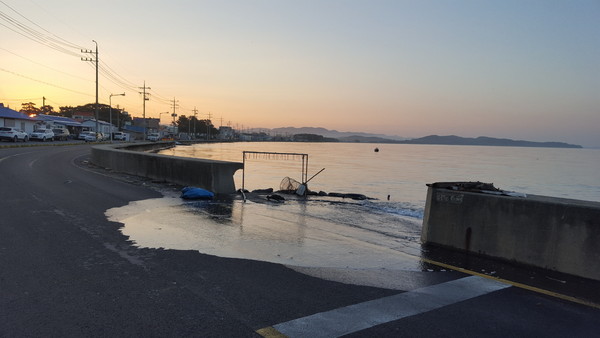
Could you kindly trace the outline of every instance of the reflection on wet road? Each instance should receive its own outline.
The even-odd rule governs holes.
[[[223,257],[252,259],[308,268],[378,269],[383,270],[422,271],[420,260],[420,235],[421,219],[403,215],[412,212],[390,212],[390,208],[402,208],[369,201],[355,201],[321,198],[302,200],[288,200],[284,203],[270,202],[262,196],[255,196],[245,202],[240,199],[212,201],[185,201],[175,196],[167,196],[163,198],[132,202],[128,206],[108,210],[107,215],[110,220],[123,223],[122,232],[141,247],[192,250]]]

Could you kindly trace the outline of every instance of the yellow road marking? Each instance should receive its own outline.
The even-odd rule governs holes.
[[[287,338],[287,336],[283,334],[276,329],[272,327],[267,327],[255,331],[262,336],[266,338]]]
[[[447,264],[424,258],[421,258],[422,261],[430,264],[461,272],[468,274],[482,277],[508,284],[516,287],[539,293],[564,300],[591,307],[595,308],[600,309],[600,304],[570,296],[528,285],[480,273],[459,267]]]

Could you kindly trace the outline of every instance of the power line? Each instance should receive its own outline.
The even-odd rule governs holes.
[[[103,89],[101,90],[107,91],[105,92],[110,92],[107,88],[100,84],[99,83],[99,87]],[[93,63],[88,62],[87,65],[93,69],[95,70],[95,65],[91,64]]]
[[[33,81],[64,90],[83,95],[90,96],[89,94],[81,92],[64,87],[40,80],[21,74],[5,69],[0,67],[0,71],[2,71]]]
[[[47,101],[51,103],[54,103],[59,109],[61,105],[61,104],[57,102],[50,99],[46,98],[46,102]]]
[[[0,24],[10,30],[28,39],[52,49],[70,56],[81,58],[81,54],[70,49],[86,50],[84,48],[63,38],[52,33],[33,21],[26,17],[15,9],[7,4],[2,0],[0,0],[0,3],[34,26],[33,27],[11,16],[4,12],[0,11],[0,20]],[[124,77],[120,75],[104,62],[96,59],[96,70],[100,72],[105,79],[123,89],[130,91],[135,91],[138,89],[135,84]],[[86,94],[31,77],[4,69],[0,70],[34,81],[72,92],[89,96],[89,94]],[[152,91],[156,98],[155,102],[160,104],[171,105],[171,100],[161,95],[155,91]],[[82,78],[45,66],[51,69],[73,77]],[[144,97],[144,111],[145,109],[145,102],[149,93],[145,92]],[[41,65],[35,61],[22,57],[31,62]],[[107,88],[102,87],[103,90],[110,92]],[[23,57],[16,54],[16,56]]]
[[[0,101],[5,102],[19,102],[30,101],[43,99],[38,97],[39,98],[28,98],[14,99],[10,99],[0,98]]]
[[[82,49],[84,48],[80,46],[72,43],[50,32],[36,23],[26,17],[12,7],[5,3],[4,1],[0,0],[0,2],[24,19],[33,24],[44,31],[48,33],[52,36],[56,38],[56,39],[52,38],[52,40],[71,48],[78,49]]]
[[[0,47],[0,49],[5,51],[16,56],[32,63],[46,68],[63,74],[71,77],[86,81],[90,80],[79,76],[67,73],[63,71],[46,65],[35,61],[26,57],[23,56],[15,53],[4,48]]]
[[[4,13],[0,11],[0,18],[7,22],[11,27],[5,24],[0,23],[3,26],[11,30],[16,33],[21,35],[33,41],[51,48],[62,53],[73,56],[80,57],[80,54],[72,51],[64,47],[65,44],[33,29]],[[74,48],[68,45],[67,45],[68,48]]]
[[[102,60],[101,61],[101,66],[103,66],[102,69],[111,74],[120,82],[124,85],[132,88],[136,88],[138,86],[120,75],[115,71],[106,63]]]
[[[0,17],[9,23],[12,27],[7,26],[6,24],[0,23],[3,26],[33,41],[67,54],[74,56],[81,57],[81,55],[68,50],[56,44],[61,44],[71,48],[81,48],[76,44],[74,44],[50,32],[26,17],[5,3],[4,1],[0,0],[0,2],[9,8],[23,18],[51,35],[51,37],[38,31],[15,19],[4,13],[0,12]],[[135,90],[135,86],[111,70],[109,66],[103,63],[104,67],[101,70],[103,77],[120,87],[130,90]],[[22,57],[31,62],[40,64],[32,60]],[[46,66],[45,67],[55,70],[57,70],[50,67]],[[101,87],[107,91],[109,90],[103,87]],[[72,75],[62,72],[63,73],[72,76]],[[52,37],[53,35],[56,39]]]
[[[160,95],[154,90],[152,90],[153,93],[156,98],[157,96],[157,99],[171,106],[172,100]]]
[[[122,89],[134,91],[137,89],[136,86],[132,86],[124,82],[117,77],[112,73],[105,68],[101,64],[99,68],[100,69],[100,73],[102,74],[104,78],[108,80],[114,84],[122,88]]]

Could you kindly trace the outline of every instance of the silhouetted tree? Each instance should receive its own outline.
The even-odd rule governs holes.
[[[190,120],[187,116],[183,115],[179,115],[178,118],[175,123],[177,127],[179,132],[184,133],[190,133]]]
[[[42,111],[39,108],[35,107],[35,103],[31,102],[26,102],[28,103],[21,103],[22,107],[20,110],[22,113],[30,115],[33,114],[38,114]]]
[[[211,135],[211,138],[216,136],[218,134],[218,130],[213,126],[211,120],[199,120],[194,116],[188,117],[184,115],[180,115],[176,122],[179,132],[193,134],[197,137],[201,137],[205,138],[207,134]]]
[[[71,118],[73,117],[73,113],[76,112],[76,108],[71,106],[61,106],[63,107],[59,107],[59,115],[62,116],[66,117]]]
[[[54,115],[56,116],[61,115],[58,112],[54,111],[54,110],[53,106],[49,105],[45,105],[41,107],[40,108],[40,113],[50,115]]]

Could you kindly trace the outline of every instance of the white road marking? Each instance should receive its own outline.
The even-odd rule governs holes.
[[[336,337],[355,332],[388,322],[423,313],[509,287],[510,285],[477,276],[472,276],[422,288],[396,295],[349,306],[308,316],[272,326],[279,332],[289,337]]]

